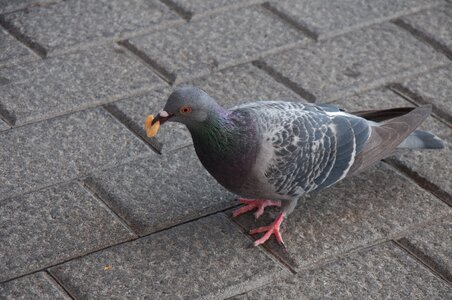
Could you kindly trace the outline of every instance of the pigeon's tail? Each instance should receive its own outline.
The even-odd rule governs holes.
[[[416,130],[407,137],[397,148],[412,149],[444,149],[444,144],[442,140],[433,134],[429,132],[420,130]]]

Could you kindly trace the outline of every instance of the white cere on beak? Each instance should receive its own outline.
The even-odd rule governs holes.
[[[163,116],[164,118],[169,116],[169,114],[165,111],[163,110],[159,112],[159,114],[162,118]]]

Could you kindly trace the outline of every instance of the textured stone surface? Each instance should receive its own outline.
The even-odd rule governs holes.
[[[287,247],[285,252],[273,239],[267,244],[270,250],[297,269],[332,257],[395,235],[405,230],[418,226],[425,222],[441,216],[452,213],[452,209],[424,190],[418,187],[411,181],[400,175],[384,164],[381,163],[354,177],[346,179],[325,191],[301,200],[295,210],[287,219],[282,228],[282,235]],[[269,224],[277,214],[267,213],[263,219],[255,223],[253,214],[249,214],[236,220],[248,229]]]
[[[119,220],[77,183],[72,183],[67,185],[53,187],[17,197],[3,200],[0,207],[0,260],[2,271],[0,275],[0,281],[26,274],[61,262],[128,239],[134,236]]]
[[[239,299],[365,299],[409,299],[413,297],[424,299],[446,299],[451,295],[452,289],[447,283],[437,278],[405,252],[398,248],[393,243],[386,243],[372,248],[359,251],[322,266],[317,269],[300,272],[296,278],[285,281],[251,292]]]
[[[445,149],[439,150],[425,150],[421,151],[405,150],[398,151],[394,157],[411,170],[427,180],[433,183],[448,193],[452,194],[452,183],[450,179],[452,175],[450,166],[452,165],[452,129],[445,124],[430,116],[418,129],[430,131],[440,137],[445,142]],[[381,89],[372,91],[359,95],[350,97],[334,103],[344,108],[349,111],[355,111],[371,109],[381,109],[397,107],[411,107],[414,105],[387,89]]]
[[[426,10],[416,14],[404,17],[403,20],[407,22],[413,26],[413,27],[422,31],[449,48],[452,52],[452,31],[450,30],[452,27],[452,3],[448,4],[449,5],[439,6],[430,10]]]
[[[45,121],[0,132],[0,194],[0,199],[80,176],[93,169],[111,166],[151,154],[149,148],[106,112],[101,109],[94,109],[63,116]]]
[[[316,96],[318,102],[330,101],[338,99],[354,92],[384,84],[401,76],[405,76],[443,64],[448,63],[446,58],[408,33],[392,24],[387,23],[366,28],[306,47],[291,50],[266,58],[265,61],[280,73]]]
[[[95,175],[91,182],[93,187],[110,205],[118,214],[130,224],[135,231],[142,235],[173,226],[191,219],[236,205],[235,196],[229,193],[224,189],[208,174],[199,161],[192,146],[175,152],[158,156],[154,156],[148,159],[122,165],[116,168],[105,170]]]
[[[60,1],[58,0],[0,0],[0,13],[5,13],[21,9],[23,9],[29,6],[46,5],[56,2]]]
[[[448,114],[452,121],[452,100],[451,96],[452,82],[452,64],[449,65],[444,67],[435,69],[430,72],[409,78],[403,81],[402,84],[410,90],[420,96],[425,101],[431,103],[447,114]]]
[[[42,46],[51,54],[57,53],[73,47],[77,47],[96,42],[103,42],[114,39],[120,39],[131,34],[135,35],[182,22],[183,20],[157,0],[129,0],[125,1],[119,0],[100,0],[96,1],[62,1],[51,5],[33,6],[25,10],[5,15],[5,20],[34,42],[38,43]]]
[[[450,217],[431,226],[422,228],[414,232],[408,234],[406,238],[413,247],[428,256],[439,265],[446,269],[450,275],[452,272],[452,218]]]
[[[155,74],[136,60],[131,58],[122,52],[117,51],[109,47],[100,47],[68,55],[21,65],[0,69],[0,77],[10,83],[5,85],[0,85],[0,103],[9,114],[11,119],[18,125],[46,118],[110,101],[132,94],[151,90],[157,86],[166,85]]]
[[[155,61],[167,71],[176,83],[194,76],[200,76],[218,68],[224,68],[231,65],[253,60],[261,55],[286,48],[307,40],[301,33],[258,5],[236,11],[230,11],[217,16],[203,18],[185,25],[165,29],[142,37],[131,39],[131,43],[147,54],[151,60]]]
[[[301,97],[283,85],[277,82],[264,72],[249,64],[228,68],[205,77],[197,79],[187,82],[187,84],[193,85],[205,90],[208,94],[216,99],[222,105],[226,107],[231,107],[239,104],[251,101],[269,99],[283,99],[295,101],[301,100]],[[135,97],[116,102],[111,105],[123,113],[122,119],[132,128],[145,138],[144,126],[143,126],[146,115],[151,113],[155,114],[163,108],[169,95],[173,90],[167,89],[153,91],[143,96]],[[191,137],[184,125],[173,123],[166,123],[161,127],[157,136],[158,140],[164,144],[164,151],[177,148],[191,143]]]
[[[0,131],[2,131],[8,129],[9,127],[7,124],[0,119]]]
[[[45,300],[62,299],[71,299],[57,284],[47,273],[40,272],[5,283],[0,283],[0,299],[41,299]]]
[[[305,1],[289,0],[280,0],[270,2],[278,11],[282,12],[317,35],[319,39],[323,39],[362,27],[392,19],[402,15],[412,13],[444,2],[440,0],[416,0],[412,1],[400,0],[385,0],[381,1],[367,0],[343,0],[339,2],[326,0],[309,0]]]
[[[118,246],[55,267],[50,270],[64,285],[71,294],[78,298],[141,298],[148,297],[152,299],[190,299],[195,298],[216,299],[229,297],[253,287],[257,288],[288,272],[258,248],[250,248],[250,241],[222,215],[215,215],[140,239],[136,241]]]
[[[0,27],[0,67],[4,66],[11,65],[20,61],[24,61],[39,58],[33,55],[30,50],[29,50]],[[0,86],[7,83],[3,77],[0,77]]]
[[[204,15],[223,12],[227,10],[234,9],[255,4],[264,2],[264,0],[172,0],[172,2],[179,7],[184,11],[190,14],[193,19],[200,17]]]

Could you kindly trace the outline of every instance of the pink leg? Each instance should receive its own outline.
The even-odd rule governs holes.
[[[254,215],[257,220],[264,212],[264,209],[269,206],[276,206],[280,207],[282,202],[278,201],[268,200],[259,200],[257,199],[251,200],[240,198],[239,199],[240,202],[246,205],[237,209],[233,212],[233,217],[236,217],[242,214],[252,210],[257,207],[257,210]]]
[[[284,213],[280,213],[277,217],[272,225],[262,227],[250,230],[250,234],[255,234],[263,232],[265,232],[265,234],[259,239],[254,242],[254,245],[257,246],[266,242],[270,237],[274,233],[275,237],[279,244],[284,245],[280,232],[280,226],[282,222],[284,217]]]

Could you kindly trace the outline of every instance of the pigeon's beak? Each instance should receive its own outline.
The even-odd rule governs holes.
[[[161,124],[165,123],[168,119],[172,117],[173,115],[163,110],[157,114],[155,119],[153,115],[149,115],[146,119],[145,123],[145,127],[147,136],[151,138],[152,137],[156,136],[157,133]]]

